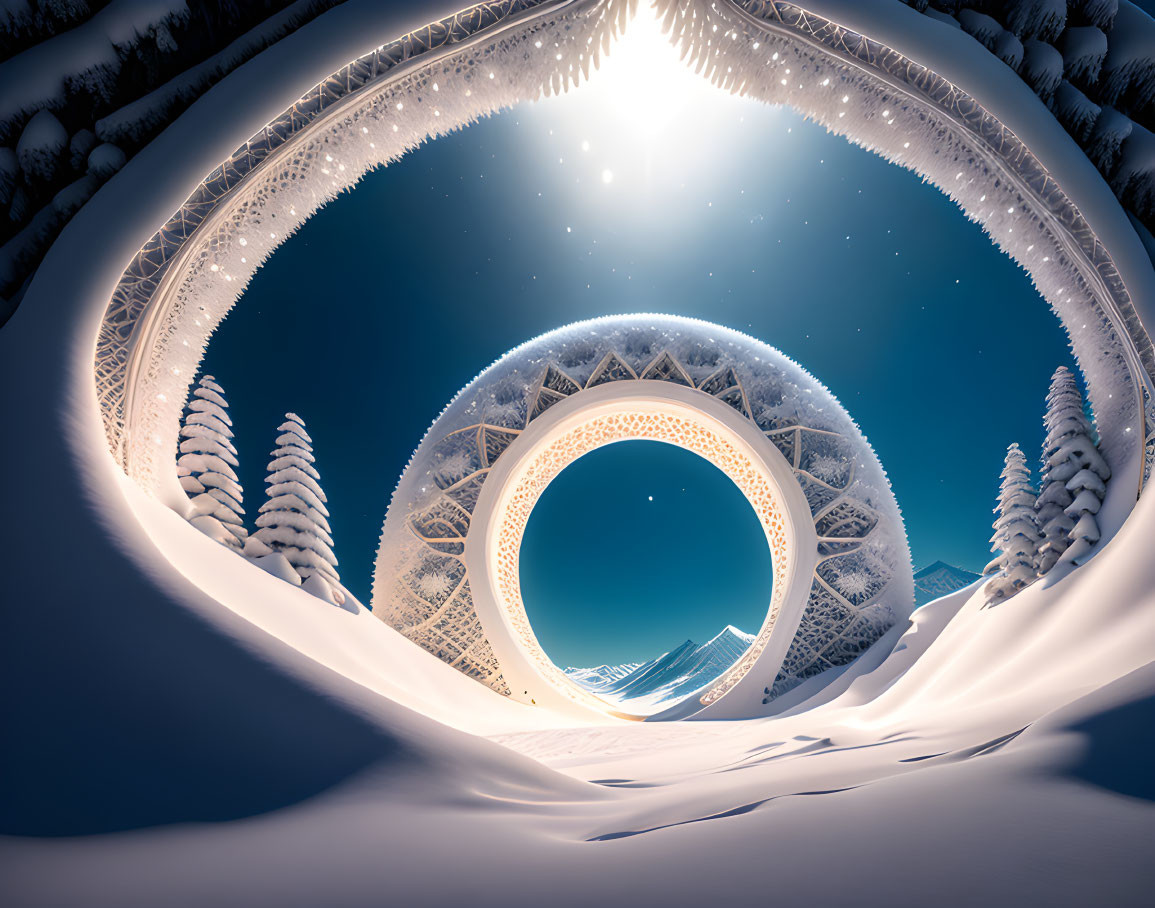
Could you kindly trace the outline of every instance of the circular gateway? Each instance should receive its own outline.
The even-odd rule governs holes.
[[[519,575],[520,544],[533,506],[549,483],[577,458],[605,444],[641,438],[674,444],[705,458],[725,473],[750,501],[766,535],[775,576],[765,619],[748,651],[710,687],[652,718],[745,717],[769,713],[774,700],[818,675],[848,665],[913,609],[913,580],[903,522],[885,474],[865,438],[833,395],[802,368],[771,346],[718,325],[671,316],[635,315],[598,319],[561,328],[513,350],[464,388],[430,429],[398,483],[384,525],[376,564],[372,604],[374,614],[437,657],[505,696],[558,710],[625,714],[573,683],[547,656],[535,637],[521,598]]]

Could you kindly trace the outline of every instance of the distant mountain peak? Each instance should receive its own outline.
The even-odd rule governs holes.
[[[652,707],[665,704],[701,689],[716,679],[737,660],[756,637],[728,624],[706,643],[699,645],[690,638],[674,649],[642,665],[602,666],[593,669],[567,668],[565,673],[575,682],[593,692],[619,702],[633,701],[634,705]]]
[[[711,639],[711,643],[721,638],[734,637],[743,640],[748,644],[754,640],[757,635],[747,633],[736,627],[728,624],[725,628]]]
[[[970,585],[979,579],[981,575],[938,560],[914,573],[915,589],[915,605],[920,606],[932,600],[949,594]]]

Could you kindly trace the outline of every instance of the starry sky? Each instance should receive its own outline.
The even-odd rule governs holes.
[[[1042,443],[1041,415],[1050,373],[1060,364],[1073,365],[1061,327],[1021,270],[932,186],[794,114],[719,92],[685,70],[643,29],[635,32],[637,53],[614,55],[579,92],[509,110],[428,144],[365,180],[317,214],[265,264],[209,346],[204,365],[227,389],[250,517],[261,503],[265,462],[282,413],[293,409],[309,424],[330,509],[343,582],[367,604],[379,529],[396,480],[429,424],[457,391],[510,347],[568,322],[606,314],[651,311],[694,316],[742,330],[786,352],[826,384],[859,422],[888,472],[906,521],[916,568],[939,558],[974,571],[986,564],[993,502],[1005,447],[1014,440],[1032,452]],[[578,664],[647,659],[691,637],[701,643],[729,622],[753,632],[764,614],[769,582],[755,560],[732,558],[711,539],[702,558],[687,559],[682,546],[656,547],[643,534],[598,533],[598,513],[611,508],[628,527],[652,526],[656,503],[670,532],[749,522],[734,551],[750,551],[758,527],[741,496],[720,494],[709,465],[651,451],[652,469],[639,462],[639,442],[571,466],[541,502],[527,534],[522,580],[535,630],[556,662]],[[581,547],[548,543],[577,537]]]

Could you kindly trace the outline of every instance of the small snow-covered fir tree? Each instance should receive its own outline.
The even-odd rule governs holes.
[[[992,550],[997,556],[984,570],[984,574],[998,574],[988,583],[987,592],[997,599],[1005,599],[1035,580],[1037,576],[1036,565],[1039,536],[1035,507],[1036,497],[1026,459],[1016,442],[1007,449],[997,505],[995,509],[994,533],[991,539]]]
[[[339,603],[345,598],[339,587],[339,579],[326,506],[326,497],[320,486],[310,438],[300,417],[288,412],[285,422],[279,426],[275,449],[271,454],[266,481],[267,500],[261,507],[254,536],[258,544],[248,547],[249,554],[260,556],[265,550],[283,555],[300,577],[306,590],[328,601]]]
[[[1037,507],[1037,516],[1044,538],[1040,550],[1038,567],[1041,574],[1047,572],[1060,560],[1076,562],[1084,558],[1100,537],[1096,516],[1101,506],[1111,472],[1093,440],[1091,424],[1085,412],[1084,400],[1073,374],[1065,367],[1059,367],[1052,377],[1044,422],[1047,433],[1042,455],[1042,484]]]
[[[180,432],[179,452],[177,471],[182,487],[191,499],[192,509],[189,521],[207,535],[228,546],[241,549],[248,531],[243,526],[243,490],[234,469],[238,463],[224,392],[211,375],[204,375],[193,391]]]

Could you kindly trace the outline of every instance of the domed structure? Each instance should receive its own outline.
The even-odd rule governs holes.
[[[913,579],[901,516],[882,467],[853,420],[825,387],[781,352],[748,336],[705,322],[668,316],[630,315],[583,322],[554,331],[511,351],[462,390],[429,430],[399,482],[385,521],[376,564],[373,605],[375,615],[447,663],[503,694],[538,704],[611,708],[571,682],[547,657],[533,633],[521,599],[518,571],[521,541],[530,513],[542,491],[568,464],[599,446],[632,438],[664,441],[697,453],[726,473],[749,499],[765,532],[773,563],[773,591],[766,618],[748,651],[702,694],[669,709],[662,717],[758,715],[777,697],[811,677],[852,661],[913,609]]]

